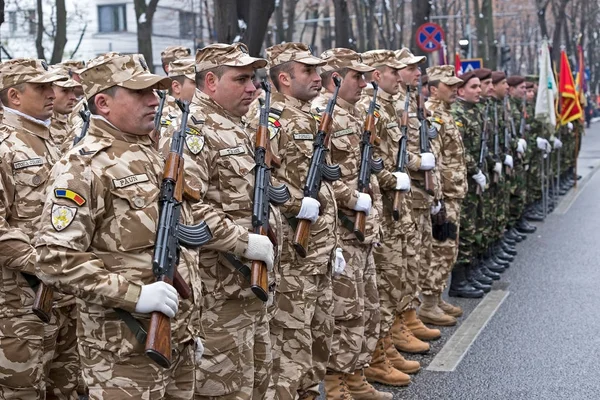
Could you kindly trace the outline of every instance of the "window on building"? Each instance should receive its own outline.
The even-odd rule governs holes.
[[[126,14],[126,4],[120,4],[118,5],[110,5],[98,6],[99,26],[99,32],[122,32],[127,31]]]
[[[179,14],[179,18],[180,38],[189,39],[194,39],[194,25],[195,13],[190,12],[180,11]]]
[[[28,28],[28,33],[31,35],[36,35],[37,31],[37,25],[36,12],[33,8],[32,10],[26,10],[25,13],[26,17],[26,21]]]
[[[17,12],[15,11],[10,11],[8,12],[9,32],[13,33],[17,31]]]

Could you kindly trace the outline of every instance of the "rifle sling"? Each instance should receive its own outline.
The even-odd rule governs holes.
[[[243,263],[236,257],[233,254],[229,253],[224,253],[224,256],[231,265],[249,282],[250,282],[251,278],[251,271],[249,267]]]
[[[140,321],[133,317],[131,313],[120,308],[114,308],[114,310],[117,315],[127,326],[132,332],[135,336],[137,341],[143,345],[145,345],[147,336],[146,330]]]

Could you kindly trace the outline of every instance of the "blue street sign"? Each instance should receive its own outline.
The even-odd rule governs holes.
[[[483,66],[483,60],[479,58],[477,59],[465,59],[461,60],[461,67],[458,72],[458,76],[463,74],[477,69],[481,69]]]

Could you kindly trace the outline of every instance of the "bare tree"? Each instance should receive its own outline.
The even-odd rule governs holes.
[[[44,23],[43,10],[43,0],[37,0],[37,23],[36,38],[35,42],[37,53],[37,58],[45,60],[45,50],[43,44]]]
[[[149,0],[147,4],[145,0],[134,0],[134,6],[136,15],[137,29],[138,52],[142,54],[146,60],[149,68],[151,72],[154,72],[152,41],[153,23],[153,18],[159,0]]]
[[[347,0],[333,0],[335,16],[335,39],[336,47],[351,47],[350,42],[350,27],[351,23],[348,8]]]
[[[64,50],[67,42],[67,15],[65,3],[65,0],[56,0],[56,25],[55,23],[56,29],[54,38],[54,42],[52,54],[50,62],[52,64],[56,64],[61,62],[63,57]]]
[[[424,23],[429,21],[429,18],[431,14],[432,6],[431,1],[412,1],[412,14],[413,18],[412,25],[412,37],[411,46],[414,51],[416,55],[421,55],[425,54],[416,44],[416,36],[418,28]]]

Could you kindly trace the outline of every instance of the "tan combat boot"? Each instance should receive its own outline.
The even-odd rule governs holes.
[[[384,345],[384,339],[379,339],[369,367],[364,370],[364,374],[369,382],[375,382],[392,386],[405,386],[409,385],[411,381],[410,376],[394,368],[386,357]]]
[[[404,311],[402,314],[407,327],[410,329],[414,336],[421,340],[427,340],[427,341],[439,339],[441,336],[440,330],[436,329],[431,329],[424,325],[422,321],[418,317],[415,309],[411,308]]]
[[[352,398],[356,400],[389,400],[393,399],[393,395],[390,393],[381,392],[376,389],[366,380],[363,369],[359,369],[352,374],[347,376],[347,385]]]
[[[324,380],[325,392],[327,400],[353,400],[353,398],[350,394],[348,388],[346,380],[346,374],[340,373],[331,372],[327,372]]]
[[[437,294],[433,295],[423,295],[423,302],[419,310],[419,317],[424,323],[428,323],[433,325],[442,326],[454,326],[457,322],[456,318],[453,317],[444,313],[438,305],[438,295]]]
[[[457,318],[462,316],[463,315],[463,311],[460,307],[456,306],[453,305],[446,302],[442,299],[442,295],[440,293],[439,297],[439,301],[438,305],[446,314]]]
[[[384,344],[386,355],[393,367],[406,374],[413,374],[419,371],[421,367],[419,362],[417,361],[406,360],[398,351],[394,345],[390,334],[384,338]]]
[[[430,349],[429,344],[418,339],[407,327],[402,316],[398,314],[391,329],[391,335],[394,344],[399,351],[416,354],[427,353]]]

